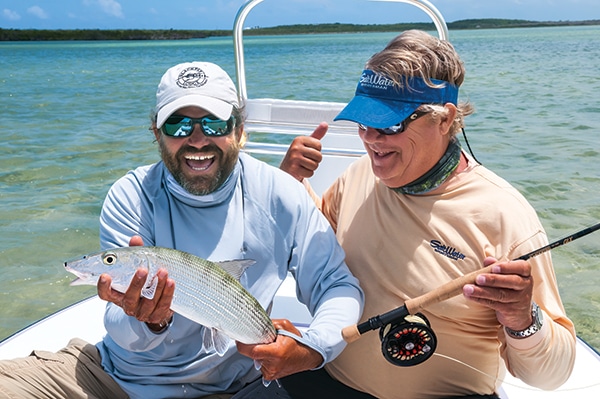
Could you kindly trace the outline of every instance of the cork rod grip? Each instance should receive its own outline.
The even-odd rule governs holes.
[[[461,293],[464,285],[474,283],[477,276],[486,273],[490,273],[494,264],[475,271],[455,279],[421,296],[407,300],[404,305],[381,315],[374,317],[363,323],[349,326],[342,329],[342,337],[348,343],[353,342],[360,338],[363,333],[382,326],[390,322],[390,320],[398,319],[410,314],[414,314],[428,306],[438,303],[455,296]]]
[[[342,329],[342,336],[344,340],[348,343],[354,342],[360,338],[361,334],[358,329],[357,325],[356,324],[354,325],[348,326]]]
[[[478,275],[486,273],[491,273],[491,270],[494,264],[472,272],[457,278],[421,296],[407,300],[405,304],[409,314],[414,314],[421,310],[422,310],[431,305],[439,303],[462,293],[462,289],[465,284],[473,284]]]

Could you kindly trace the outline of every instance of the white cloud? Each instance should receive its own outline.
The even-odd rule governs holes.
[[[107,14],[119,18],[125,18],[123,13],[121,4],[117,1],[113,0],[83,0],[83,4],[87,6],[99,5],[102,10]]]
[[[105,13],[120,18],[124,18],[124,15],[120,3],[114,0],[98,0],[98,2]]]
[[[9,9],[3,9],[3,13],[2,14],[6,19],[14,21],[19,20],[21,17],[18,13]]]
[[[40,7],[38,6],[31,6],[33,7],[29,7],[27,10],[28,13],[37,17],[41,19],[47,19],[48,17],[47,13]]]

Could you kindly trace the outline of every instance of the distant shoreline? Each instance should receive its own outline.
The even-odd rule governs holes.
[[[23,29],[6,29],[0,28],[0,41],[58,41],[131,40],[184,40],[231,36],[232,30],[173,30],[112,29],[108,30],[95,29],[53,30]],[[305,24],[268,27],[255,27],[246,29],[244,34],[248,36],[299,34],[350,33],[365,32],[399,32],[410,29],[435,30],[435,25],[431,23],[405,23],[378,25],[374,24],[368,25],[337,23],[330,23],[326,24]],[[468,19],[447,23],[448,30],[484,29],[571,26],[600,25],[600,20],[572,21],[537,21],[506,19]]]

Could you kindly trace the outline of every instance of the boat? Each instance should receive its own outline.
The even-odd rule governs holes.
[[[321,121],[329,122],[329,130],[323,141],[323,160],[317,173],[309,179],[316,192],[323,192],[338,175],[352,162],[365,153],[354,124],[345,121],[333,122],[333,118],[346,104],[333,102],[288,100],[268,98],[250,98],[247,93],[243,42],[244,22],[251,10],[264,0],[249,0],[238,9],[233,28],[235,65],[239,97],[246,105],[247,118],[245,128],[249,138],[243,150],[249,153],[282,156],[287,150],[287,144],[276,144],[268,139],[269,134],[288,135],[310,134]],[[92,343],[100,341],[105,333],[103,315],[106,304],[95,295],[56,312],[19,331],[0,342],[0,360],[26,356],[34,349],[56,351],[66,345],[71,338],[78,337]],[[565,399],[574,397],[589,398],[600,398],[600,354],[578,336],[576,348],[577,352],[575,366],[572,374],[566,383],[554,391],[545,391],[529,386],[507,373],[501,384],[499,394],[502,399]],[[295,282],[289,275],[280,288],[274,302],[271,314],[272,318],[286,318],[292,320],[299,328],[306,327],[310,322],[311,316],[305,307],[295,297]],[[448,40],[448,31],[443,17],[433,4],[425,0],[379,0],[410,4],[424,11],[433,21],[440,38]]]

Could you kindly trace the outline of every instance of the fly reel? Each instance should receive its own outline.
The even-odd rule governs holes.
[[[392,364],[403,367],[416,365],[423,362],[433,355],[437,345],[437,340],[433,331],[431,330],[429,322],[423,314],[417,313],[418,314],[405,316],[403,320],[398,323],[394,322],[386,325],[380,328],[379,333],[380,339],[382,343],[382,351],[385,358]]]

